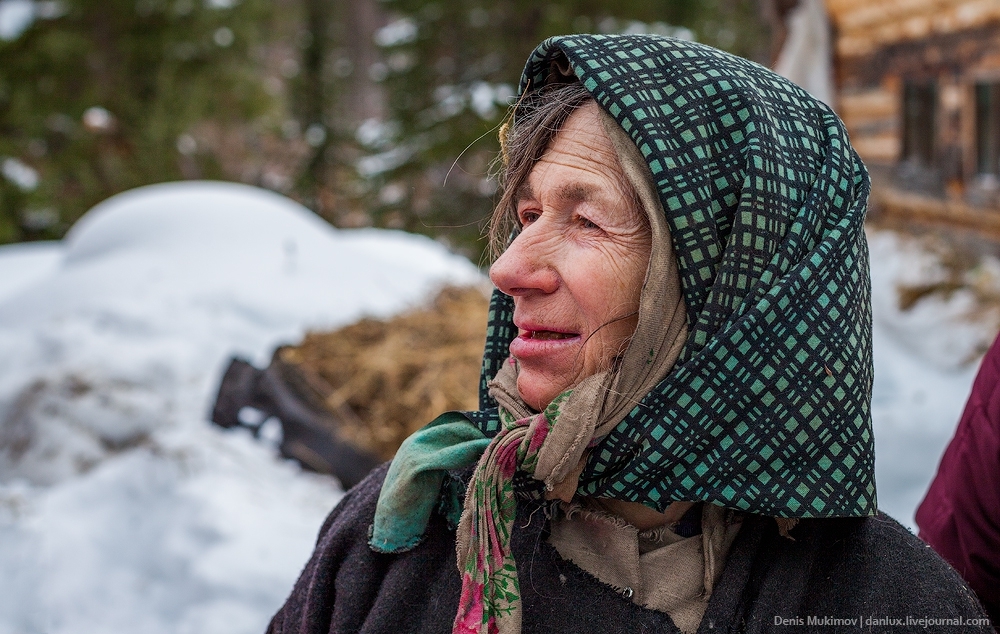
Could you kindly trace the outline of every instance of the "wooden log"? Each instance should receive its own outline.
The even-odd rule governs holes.
[[[838,54],[846,57],[866,55],[880,47],[904,41],[914,40],[976,28],[1000,21],[1000,4],[995,0],[885,0],[878,2],[847,0],[827,0],[826,5],[838,32],[836,48]]]
[[[898,134],[885,134],[876,136],[851,136],[851,144],[865,162],[894,163],[899,160],[901,149],[901,143]]]
[[[887,186],[873,187],[872,198],[872,208],[877,210],[881,216],[903,221],[929,225],[942,225],[967,229],[994,240],[1000,240],[1000,209],[974,207],[962,201],[936,198],[909,193]]]
[[[864,121],[883,119],[894,119],[899,116],[900,105],[898,95],[893,91],[880,88],[861,92],[849,93],[842,93],[839,97],[837,111],[845,122],[849,120]]]

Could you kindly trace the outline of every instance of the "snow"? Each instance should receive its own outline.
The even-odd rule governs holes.
[[[35,9],[33,0],[0,0],[0,40],[14,40],[33,23],[35,16]]]
[[[39,182],[39,174],[35,169],[15,158],[6,158],[0,164],[0,172],[5,178],[23,191],[28,192],[35,190]]]
[[[334,327],[367,315],[385,316],[426,299],[440,283],[481,283],[484,279],[473,265],[426,238],[380,230],[337,231],[282,196],[245,186],[217,182],[156,185],[117,196],[89,211],[62,242],[0,246],[0,571],[0,634],[35,632],[58,634],[123,632],[233,634],[262,632],[308,558],[321,521],[343,494],[335,480],[305,473],[244,432],[220,430],[205,421],[219,376],[230,354],[241,354],[263,365],[276,344],[297,340],[308,327]],[[873,407],[880,507],[908,525],[961,411],[975,371],[974,357],[994,335],[990,327],[965,317],[972,299],[959,291],[947,299],[924,299],[908,312],[898,309],[896,286],[933,279],[939,272],[935,258],[915,243],[886,231],[871,235],[876,378]]]
[[[997,333],[992,325],[966,317],[974,302],[969,293],[957,292],[947,300],[937,297],[924,298],[908,311],[901,311],[898,306],[897,286],[932,281],[940,278],[940,267],[936,257],[921,247],[919,242],[886,231],[869,233],[872,272],[875,376],[872,409],[876,448],[876,476],[880,508],[914,530],[913,515],[935,472],[938,463],[959,419],[978,367],[979,354],[989,346]]]
[[[429,239],[386,230],[337,231],[289,199],[251,187],[219,183],[177,183],[142,188],[112,198],[87,213],[62,242],[0,246],[0,448],[0,633],[150,632],[231,633],[260,632],[289,591],[310,552],[320,523],[343,494],[335,480],[304,473],[243,432],[225,432],[205,422],[218,379],[230,355],[238,353],[264,365],[276,344],[298,340],[307,328],[335,327],[367,315],[384,316],[421,302],[443,283],[482,283],[478,268]]]
[[[57,243],[43,242],[26,243],[7,245],[0,248],[0,302],[19,291],[29,287],[39,281],[52,275],[59,265],[61,258],[61,249]]]
[[[398,46],[412,42],[417,38],[419,28],[416,22],[409,18],[400,18],[379,29],[374,36],[374,40],[377,45],[381,47],[391,47]]]
[[[65,3],[58,0],[0,0],[0,40],[15,40],[38,19],[54,19],[60,17],[66,13]]]

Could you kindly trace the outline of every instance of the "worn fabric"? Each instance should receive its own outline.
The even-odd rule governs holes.
[[[870,297],[867,249],[863,229],[869,187],[867,174],[835,113],[797,87],[760,66],[702,45],[663,37],[574,35],[549,39],[531,54],[520,90],[534,90],[554,76],[551,67],[566,63],[603,109],[615,119],[641,153],[653,177],[677,257],[690,332],[675,368],[590,452],[577,493],[633,501],[661,510],[675,500],[702,500],[755,513],[783,517],[871,516],[876,509],[870,405],[872,375]],[[501,427],[487,384],[507,358],[507,346],[516,335],[511,298],[493,294],[481,389],[481,410],[468,416],[488,436]]]
[[[989,628],[970,625],[967,619],[983,617],[974,597],[951,567],[898,523],[882,514],[867,518],[802,520],[792,532],[795,541],[779,536],[773,519],[747,515],[732,546],[699,628],[700,633],[825,632],[848,631],[991,632]],[[368,548],[367,535],[386,468],[379,469],[344,497],[321,528],[316,548],[284,606],[274,615],[268,630],[272,634],[438,634],[449,630],[459,603],[460,579],[454,564],[455,535],[442,515],[433,512],[425,539],[413,549],[399,554],[380,554]],[[522,631],[526,634],[676,634],[680,632],[668,614],[644,608],[559,556],[546,539],[548,523],[543,505],[521,500],[510,543],[518,565],[523,604]],[[965,618],[965,627],[938,624],[922,627],[804,625],[809,617],[901,619],[912,618]],[[789,626],[775,626],[775,618],[788,619]]]
[[[925,497],[915,513],[920,536],[957,569],[978,595],[996,625],[1000,628],[1000,339],[997,339],[984,357],[954,436],[944,453],[935,476]]]
[[[454,633],[521,634],[521,611],[520,590],[516,564],[510,545],[510,538],[514,528],[516,505],[514,493],[514,476],[519,470],[531,473],[536,466],[540,452],[570,394],[566,392],[552,401],[543,412],[517,420],[505,410],[500,411],[505,428],[494,437],[476,466],[469,487],[460,523],[456,548],[458,568],[462,578],[462,591],[454,626]]]
[[[458,523],[462,507],[461,492],[454,488],[454,483],[445,481],[448,470],[458,469],[476,462],[490,441],[460,414],[451,411],[440,416],[422,429],[421,433],[412,435],[406,439],[389,467],[378,501],[379,512],[375,516],[370,530],[369,545],[378,552],[398,552],[411,549],[421,540],[435,505],[442,507],[454,526]]]
[[[711,504],[699,505],[701,533],[684,537],[666,526],[642,531],[613,515],[579,502],[562,505],[552,519],[549,541],[562,558],[572,562],[602,582],[617,589],[634,602],[647,608],[667,613],[682,632],[690,634],[696,631],[706,610],[715,585],[722,574],[728,553],[742,523],[742,517],[737,513]]]

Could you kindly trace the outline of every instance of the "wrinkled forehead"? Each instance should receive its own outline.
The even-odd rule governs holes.
[[[607,131],[607,125],[618,126],[593,100],[588,100],[570,115],[549,142],[546,149],[521,181],[515,184],[512,198],[515,205],[543,199],[562,206],[587,205],[599,206],[629,222],[635,221],[648,228],[649,220],[637,198],[635,187],[623,170],[621,158]],[[551,174],[558,171],[559,176],[553,181]]]

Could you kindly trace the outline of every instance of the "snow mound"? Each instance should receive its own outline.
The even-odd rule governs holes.
[[[336,231],[291,200],[253,187],[224,183],[196,182],[156,185],[121,194],[93,208],[61,242],[0,247],[0,571],[0,632],[100,633],[126,631],[212,633],[260,632],[289,591],[311,548],[320,523],[343,493],[334,480],[307,474],[277,458],[272,448],[241,433],[216,429],[205,420],[222,370],[232,353],[265,363],[276,344],[300,340],[306,329],[337,327],[366,315],[386,316],[420,303],[445,284],[482,284],[479,269],[429,239],[393,231]]]
[[[70,231],[66,238],[66,261],[71,262],[104,255],[117,250],[146,251],[172,251],[182,244],[185,251],[211,256],[221,245],[234,244],[263,248],[273,244],[275,235],[304,240],[320,245],[335,234],[335,230],[297,203],[275,193],[233,183],[195,182],[160,184],[129,191],[113,197],[91,209]]]
[[[2,246],[3,256],[0,260],[0,303],[8,296],[12,295],[51,275],[61,262],[63,252],[57,243],[46,242],[35,242]]]

